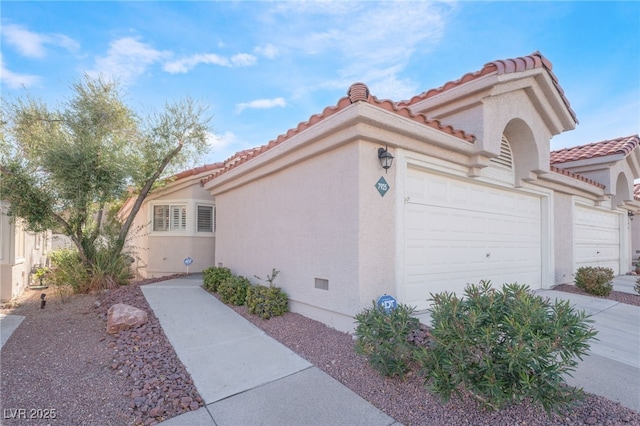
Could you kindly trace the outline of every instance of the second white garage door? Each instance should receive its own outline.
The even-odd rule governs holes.
[[[455,292],[460,295],[467,283],[476,283],[482,279],[490,279],[495,286],[500,286],[504,283],[518,282],[536,288],[541,288],[541,208],[540,197],[413,169],[409,169],[407,177],[407,200],[405,211],[405,279],[400,295],[403,302],[423,309],[428,307],[429,294],[444,291]]]
[[[574,227],[575,255],[576,269],[582,266],[599,266],[612,268],[616,275],[620,273],[620,214],[579,205],[575,205]]]

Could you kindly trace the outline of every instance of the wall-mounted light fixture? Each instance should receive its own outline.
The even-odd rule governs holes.
[[[378,157],[380,161],[381,165],[385,171],[386,173],[391,166],[394,158],[392,154],[388,152],[388,147],[384,147],[386,148],[379,148],[378,151]]]
[[[630,220],[633,220],[634,216],[634,213],[630,211],[628,211],[628,218],[629,216]]]

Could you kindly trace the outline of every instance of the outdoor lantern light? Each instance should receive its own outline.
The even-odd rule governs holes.
[[[382,167],[387,171],[391,166],[394,158],[390,152],[389,154],[387,147],[383,148],[379,148],[378,151],[378,157],[380,161]]]
[[[634,213],[630,211],[628,211],[628,216],[632,221],[634,217]]]

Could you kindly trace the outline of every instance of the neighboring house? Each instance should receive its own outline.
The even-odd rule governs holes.
[[[290,295],[290,309],[345,331],[353,329],[353,316],[383,294],[391,294],[404,303],[426,310],[431,292],[462,291],[466,284],[489,278],[495,285],[517,281],[537,289],[571,281],[577,266],[591,264],[611,266],[617,275],[631,269],[631,246],[630,213],[638,213],[640,203],[631,197],[633,181],[640,178],[638,136],[600,143],[603,150],[590,151],[583,160],[573,156],[571,149],[550,153],[551,137],[575,128],[577,120],[546,58],[537,52],[525,57],[491,62],[478,71],[402,102],[376,99],[364,84],[355,83],[338,103],[262,147],[238,153],[202,182],[216,200],[215,263],[244,276],[265,275],[275,268],[281,271],[276,283]],[[395,157],[391,168],[384,170],[378,156],[386,148]]]
[[[640,262],[640,214],[636,213],[635,215],[631,217],[632,248],[633,259]],[[640,203],[640,183],[636,183],[634,186],[634,199]]]
[[[51,232],[33,233],[26,231],[22,222],[7,214],[9,206],[6,202],[0,200],[0,302],[6,302],[20,295],[32,282],[32,269],[36,266],[46,266],[48,262],[47,255],[51,246]]]
[[[555,219],[556,253],[556,284],[571,280],[571,275],[579,266],[600,266],[612,268],[617,275],[629,272],[632,268],[633,215],[638,206],[638,202],[634,200],[634,181],[640,174],[640,140],[638,135],[634,135],[551,152],[552,169],[557,166],[562,172],[570,172],[599,183],[603,188],[603,196],[598,198],[584,197],[574,192],[563,190],[559,188],[555,190],[556,215]]]
[[[189,265],[189,272],[200,271],[214,265],[215,247],[215,208],[214,199],[209,192],[203,189],[200,181],[222,166],[222,162],[207,165],[182,172],[166,180],[161,187],[152,191],[146,198],[134,221],[128,236],[125,250],[135,258],[133,266],[139,278],[151,278],[187,272],[185,259],[190,258],[194,262]],[[130,197],[118,213],[122,219],[128,215],[135,201],[135,197]]]

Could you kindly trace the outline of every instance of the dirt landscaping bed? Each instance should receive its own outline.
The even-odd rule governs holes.
[[[190,410],[198,409],[203,403],[189,375],[172,348],[143,296],[138,283],[99,295],[74,296],[64,303],[51,289],[44,290],[48,301],[45,309],[40,309],[40,292],[29,291],[20,300],[18,306],[2,308],[1,313],[23,315],[25,319],[2,349],[0,363],[1,406],[4,415],[2,425],[123,425],[154,424]],[[282,317],[263,320],[248,314],[245,307],[235,307],[235,311],[385,412],[398,421],[408,425],[619,425],[640,424],[640,414],[604,398],[591,395],[580,405],[569,413],[548,418],[542,409],[527,404],[511,407],[496,413],[483,411],[472,398],[455,399],[444,406],[424,389],[420,377],[410,375],[406,381],[384,378],[368,366],[365,358],[353,352],[353,337],[297,314],[289,313]],[[111,336],[106,333],[106,311],[113,303],[126,303],[148,311],[150,321],[143,327]],[[42,416],[45,409],[55,409],[55,419],[6,418],[24,408],[26,415]],[[638,298],[625,298],[633,304],[637,306]]]

